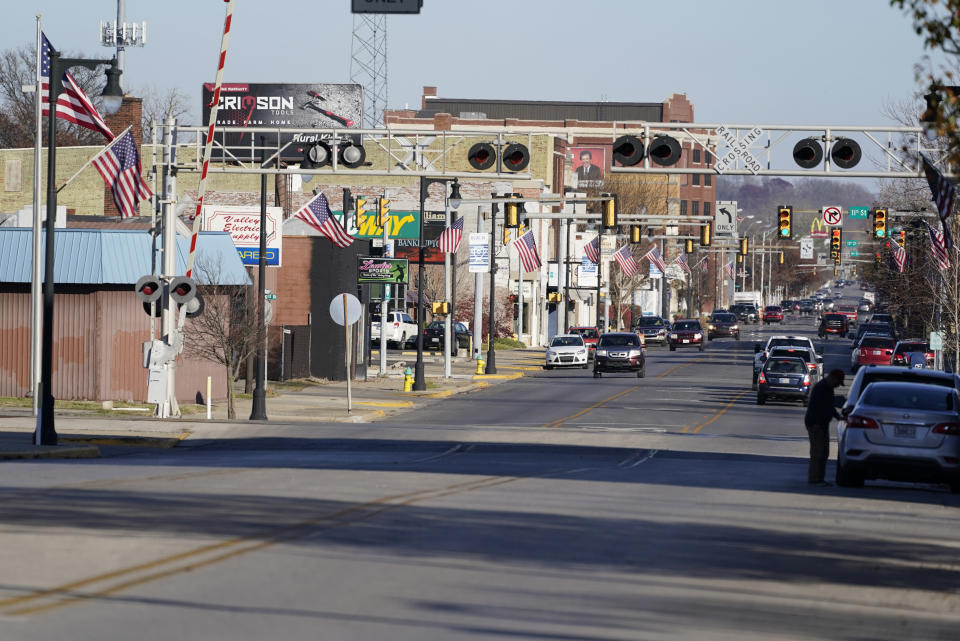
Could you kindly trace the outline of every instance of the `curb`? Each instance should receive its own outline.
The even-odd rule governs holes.
[[[14,451],[0,451],[0,460],[58,459],[100,458],[100,449],[93,445],[86,445],[82,446],[72,445],[65,446],[57,445],[55,446],[37,446],[33,449]]]

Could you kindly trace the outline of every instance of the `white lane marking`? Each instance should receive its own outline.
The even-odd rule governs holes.
[[[652,459],[658,452],[658,450],[639,450],[628,457],[619,463],[618,462],[618,467],[625,469],[632,469]]]

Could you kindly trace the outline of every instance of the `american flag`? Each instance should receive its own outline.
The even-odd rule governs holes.
[[[661,256],[658,247],[654,246],[641,258],[648,258],[651,263],[655,265],[661,272],[665,273],[666,269],[666,265]]]
[[[905,271],[907,256],[906,252],[903,246],[897,243],[897,241],[891,238],[890,241],[893,245],[892,256],[897,272],[902,273]]]
[[[464,225],[464,218],[460,217],[450,226],[446,227],[439,237],[438,246],[440,251],[446,253],[456,253],[462,238]]]
[[[518,238],[513,244],[517,249],[524,272],[530,272],[538,270],[542,264],[539,257],[536,244],[534,237],[533,230],[529,230]]]
[[[108,145],[91,161],[111,190],[121,217],[126,218],[138,215],[140,200],[148,198],[153,194],[142,178],[139,153],[131,131],[128,129],[124,134]]]
[[[672,263],[680,267],[685,273],[690,274],[692,273],[685,254],[686,253],[680,252],[677,256]]]
[[[726,272],[730,279],[736,279],[736,274],[733,261],[731,261],[726,264],[724,268]]]
[[[348,234],[340,224],[332,215],[327,199],[323,193],[319,193],[305,205],[293,215],[314,228],[338,247],[345,248],[352,244],[354,238]]]
[[[938,265],[941,270],[949,268],[950,264],[948,251],[945,245],[943,232],[935,229],[925,222],[930,238],[930,248],[933,256]]]
[[[623,272],[628,277],[633,277],[639,270],[639,265],[630,250],[630,245],[625,245],[612,255]]]
[[[707,270],[707,256],[703,256],[694,266],[694,269],[697,269],[703,271]]]
[[[944,247],[948,249],[952,247],[952,238],[946,221],[951,214],[956,190],[955,186],[929,161],[925,155],[921,154],[925,173],[932,193],[932,200],[936,203],[943,230]]]
[[[114,135],[90,100],[68,72],[65,72],[62,79],[63,89],[57,100],[56,113],[57,117],[94,131],[98,131],[111,141],[115,139]],[[50,66],[50,52],[53,48],[46,36],[41,33],[41,69],[42,83],[41,88],[42,114],[45,116],[49,114]]]
[[[584,250],[587,258],[595,264],[599,264],[600,260],[599,241],[600,236],[596,235],[589,243],[584,246]]]

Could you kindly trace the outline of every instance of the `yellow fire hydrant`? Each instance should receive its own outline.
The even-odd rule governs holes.
[[[414,378],[412,370],[409,367],[404,370],[404,375],[403,392],[412,392],[414,383]]]
[[[485,361],[481,358],[478,355],[477,361],[477,365],[476,374],[479,375],[483,374],[484,372]]]

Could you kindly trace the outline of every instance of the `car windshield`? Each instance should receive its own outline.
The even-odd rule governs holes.
[[[861,399],[861,403],[875,406],[909,410],[951,411],[956,408],[954,391],[926,385],[908,385],[900,383],[875,383],[868,386]]]
[[[714,322],[736,322],[736,317],[732,314],[726,313],[724,314],[714,314],[713,319]]]
[[[698,321],[677,321],[674,326],[674,330],[679,331],[699,331],[701,328]]]
[[[897,346],[896,351],[897,354],[901,354],[911,352],[923,352],[925,353],[930,351],[928,343],[922,342],[913,342],[909,343],[901,343]]]
[[[775,306],[769,306],[765,308],[765,311],[770,312],[779,312],[781,311],[781,307]]]
[[[643,317],[638,320],[637,325],[640,327],[648,327],[661,326],[663,323],[663,319],[659,317]]]
[[[593,328],[571,328],[571,333],[579,334],[584,338],[598,338],[599,334],[597,330]]]
[[[581,347],[585,345],[582,338],[578,336],[555,336],[551,343],[551,347],[565,347],[570,346]]]
[[[428,324],[427,329],[436,330],[444,330],[445,326],[443,321],[433,321]]]
[[[779,346],[795,346],[801,344],[805,341],[794,338],[789,338],[786,337],[782,338],[774,338],[769,341],[768,348],[772,349]]]
[[[622,334],[606,334],[601,336],[598,346],[601,347],[639,347],[640,345],[639,339],[636,335]]]
[[[803,363],[791,358],[789,359],[773,359],[768,362],[765,368],[768,373],[787,374],[800,374],[805,373]]]
[[[778,348],[772,351],[771,356],[788,356],[796,358],[800,358],[808,362],[810,359],[809,351],[807,349],[785,348]]]

